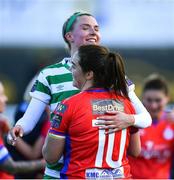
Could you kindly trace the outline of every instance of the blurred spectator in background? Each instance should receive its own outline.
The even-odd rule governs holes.
[[[42,170],[44,168],[45,164],[44,160],[28,161],[20,161],[18,162],[14,161],[8,151],[4,145],[3,139],[4,135],[8,132],[9,128],[8,121],[1,113],[3,113],[4,112],[7,100],[7,96],[5,94],[3,85],[0,81],[0,178],[3,179],[14,179],[14,176],[9,174],[22,173],[29,172],[33,172],[38,170]]]
[[[44,140],[47,134],[47,132],[50,126],[48,109],[46,109],[43,113],[34,129],[28,134],[23,136],[22,138],[18,138],[16,144],[16,146],[13,146],[9,145],[6,141],[6,146],[11,155],[13,159],[17,161],[26,160],[31,160],[38,159],[42,158],[42,147],[44,143]],[[30,101],[30,98],[29,93],[37,77],[36,75],[30,82],[26,88],[25,92],[24,93],[23,101],[19,103],[19,104],[16,109],[15,116],[15,122],[22,117],[26,110]],[[34,173],[24,174],[19,173],[15,174],[15,178],[18,179],[28,179],[42,178],[43,176],[43,172],[39,171],[35,171]]]
[[[164,77],[154,74],[148,77],[145,82],[143,89],[142,97],[143,103],[151,115],[152,117],[152,126],[145,129],[141,129],[140,132],[141,141],[142,145],[142,149],[140,155],[137,159],[130,157],[130,161],[133,178],[138,178],[142,179],[144,178],[157,179],[161,179],[161,178],[165,179],[170,178],[170,173],[172,161],[172,157],[174,154],[174,121],[172,121],[172,113],[165,110],[167,104],[169,100],[169,92],[168,87],[166,81]]]

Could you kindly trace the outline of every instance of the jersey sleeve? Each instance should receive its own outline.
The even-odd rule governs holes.
[[[1,139],[0,140],[0,164],[4,163],[4,161],[10,157],[10,155],[7,149],[4,145]]]
[[[136,114],[134,115],[134,119],[135,121],[134,126],[140,128],[145,128],[151,125],[152,121],[151,117],[149,113],[146,109],[142,103],[136,95],[134,91],[135,90],[135,86],[133,82],[126,76],[126,80],[128,88],[128,95],[130,99],[131,103],[133,106],[135,110]]]
[[[152,119],[149,113],[146,109],[142,103],[136,95],[134,91],[130,91],[132,92],[128,92],[130,93],[128,94],[132,105],[133,105],[134,108],[136,113],[134,116],[135,121],[134,126],[140,128],[145,128],[151,125],[152,121]]]
[[[70,118],[68,117],[72,117],[70,109],[70,105],[67,103],[62,103],[64,102],[60,103],[59,103],[54,112],[53,118],[52,119],[51,126],[49,131],[49,135],[54,137],[57,138],[65,138],[65,137],[68,132],[68,128],[70,123]]]
[[[45,69],[43,70],[39,73],[38,77],[33,86],[30,93],[30,96],[39,100],[47,104],[49,104],[49,102],[51,98],[50,86],[48,81],[47,80],[46,75],[47,77],[47,71],[49,70]]]
[[[125,77],[126,79],[128,92],[134,91],[135,89],[135,85],[127,76]]]

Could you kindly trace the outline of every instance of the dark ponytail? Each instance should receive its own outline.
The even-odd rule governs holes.
[[[105,82],[109,84],[107,85],[111,85],[115,92],[119,93],[119,94],[124,96],[128,98],[127,85],[125,77],[125,70],[123,60],[121,56],[117,53],[115,53],[109,52],[107,57],[106,64],[106,76]]]
[[[93,71],[94,75],[93,84],[94,87],[101,87],[106,89],[110,89],[114,90],[117,94],[122,95],[128,98],[127,86],[125,76],[125,72],[124,65],[122,57],[118,54],[113,53],[111,52],[106,48],[102,46],[94,45],[86,45],[80,47],[78,53],[80,60],[79,59],[79,64],[81,67],[83,72],[86,72]]]

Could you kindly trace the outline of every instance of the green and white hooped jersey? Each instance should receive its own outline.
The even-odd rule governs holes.
[[[69,69],[70,69],[71,65],[70,58],[65,58],[59,63],[57,63],[49,66],[43,69],[38,76],[38,77],[35,83],[32,88],[32,89],[30,93],[31,97],[38,99],[43,102],[49,105],[50,105],[51,117],[52,117],[54,111],[58,103],[67,98],[73,95],[78,93],[79,91],[77,88],[73,87],[72,83],[73,79],[72,78],[72,74]],[[52,177],[59,178],[60,168],[58,167],[62,165],[58,163],[58,164],[51,166],[47,165],[47,166],[45,170],[45,174],[46,176],[51,178]],[[63,163],[63,159],[62,159],[58,162]]]
[[[65,58],[59,63],[57,63],[49,66],[43,69],[38,76],[38,77],[30,93],[31,97],[38,99],[43,102],[49,105],[50,105],[50,109],[51,113],[52,114],[56,107],[58,103],[67,98],[73,95],[78,93],[79,91],[77,88],[73,87],[72,82],[72,75],[69,69],[71,66],[70,58]]]

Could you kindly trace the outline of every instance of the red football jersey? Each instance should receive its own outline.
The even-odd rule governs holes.
[[[98,126],[95,123],[97,122],[96,118],[102,115],[107,111],[115,110],[125,112],[129,114],[133,114],[135,113],[134,109],[129,101],[123,97],[117,96],[113,93],[112,94],[107,91],[103,89],[91,89],[80,93],[66,100],[59,104],[55,111],[55,115],[52,122],[49,134],[53,136],[65,136],[65,143],[64,166],[61,171],[61,178],[97,178],[102,177],[127,178],[131,177],[130,172],[130,168],[126,154],[127,149],[129,144],[129,140],[131,128],[125,129],[109,135],[105,135],[105,130],[99,130]]]
[[[7,158],[9,158],[10,155],[9,155],[8,151],[4,145],[2,137],[0,137],[0,164],[3,164],[5,160],[6,162]],[[0,179],[14,179],[14,176],[9,174],[8,173],[4,171],[0,171]]]
[[[142,179],[146,178],[155,179],[168,179],[170,175],[170,171],[172,160],[172,155],[174,155],[174,125],[170,124],[167,120],[163,119],[156,123],[155,125],[153,122],[152,126],[145,129],[141,129],[140,132],[141,142],[141,146],[142,148],[140,156],[136,158],[129,157],[131,168],[131,173],[133,176],[133,178],[138,178]]]

